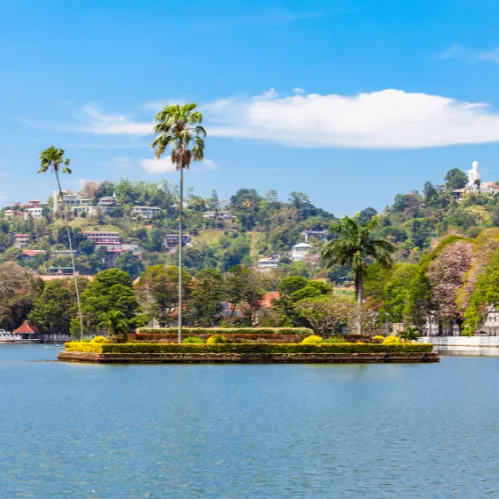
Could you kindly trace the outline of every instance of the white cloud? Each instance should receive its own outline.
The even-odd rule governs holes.
[[[484,103],[470,103],[436,95],[421,93],[409,93],[401,90],[387,89],[381,91],[350,96],[310,94],[304,95],[280,96],[273,90],[260,96],[222,100],[204,106],[205,117],[216,125],[208,127],[209,136],[265,140],[298,147],[410,148],[419,148],[463,144],[475,144],[499,141],[499,114]]]
[[[442,96],[423,93],[410,93],[402,90],[390,89],[348,96],[333,94],[302,94],[280,95],[274,88],[260,95],[222,99],[199,106],[205,117],[208,137],[220,137],[261,140],[297,147],[325,147],[384,148],[392,149],[433,147],[463,144],[481,144],[499,141],[499,112],[486,103],[473,103]],[[78,120],[85,120],[85,126],[64,128],[68,130],[106,136],[115,135],[142,136],[152,134],[153,123],[135,121],[124,115],[107,115],[94,106],[87,105],[78,116]],[[163,173],[173,170],[171,165],[148,159],[142,166],[151,173]],[[202,169],[209,169],[210,165],[205,163]]]
[[[110,115],[102,113],[95,105],[89,105],[84,106],[81,118],[87,121],[88,125],[82,128],[82,131],[86,131],[92,133],[102,135],[133,135],[138,136],[151,135],[153,132],[153,122],[147,123],[137,122],[124,115]]]
[[[474,49],[457,44],[454,44],[443,52],[435,57],[436,60],[445,60],[452,59],[462,61],[469,63],[484,62],[491,62],[499,64],[499,48],[495,48],[488,50],[482,50]]]
[[[171,157],[167,156],[160,159],[152,158],[147,158],[140,160],[140,164],[150,175],[157,175],[175,172],[177,168],[172,164]],[[199,163],[195,162],[192,164],[190,169],[195,172],[218,170],[218,167],[213,160],[205,158]]]
[[[175,167],[172,163],[171,158],[168,156],[161,159],[149,158],[140,160],[140,164],[149,174],[156,175],[167,173],[171,173],[176,171]]]
[[[303,88],[297,87],[293,89],[293,92],[297,94],[304,94],[305,92],[305,90]]]

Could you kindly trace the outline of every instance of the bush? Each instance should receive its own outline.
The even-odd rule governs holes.
[[[294,327],[266,328],[262,327],[258,328],[246,327],[224,328],[212,328],[190,327],[184,327],[183,330],[185,335],[208,335],[210,336],[216,334],[224,335],[241,334],[255,334],[300,335],[304,337],[314,334],[312,330],[308,328],[298,327]],[[177,328],[147,328],[143,327],[136,330],[137,334],[172,334],[177,332]]]
[[[182,342],[182,343],[187,344],[204,344],[204,342],[201,338],[195,337],[186,337]]]
[[[311,335],[302,340],[301,344],[304,345],[319,345],[323,343],[324,343],[324,339],[320,336],[316,335]]]
[[[224,344],[228,343],[227,342],[227,338],[225,336],[217,334],[216,334],[212,336],[206,341],[206,343],[207,345]]]
[[[108,341],[108,339],[106,337],[102,336],[96,336],[90,341],[93,343],[107,343]]]
[[[386,340],[384,339],[386,338],[382,335],[375,335],[373,338],[373,340],[382,341]]]
[[[400,338],[395,336],[389,336],[383,339],[382,345],[401,345],[401,343],[402,343]]]
[[[344,337],[342,336],[335,336],[328,338],[326,341],[326,343],[331,344],[335,344],[346,343],[346,341]]]
[[[407,353],[415,352],[422,353],[432,352],[433,344],[405,344],[401,343],[388,345],[378,344],[341,343],[335,344],[324,343],[317,345],[287,344],[249,343],[202,344],[146,343],[109,343],[97,344],[77,342],[70,342],[65,345],[67,351],[126,354],[169,353],[175,354],[182,353],[223,353],[262,354],[280,353],[284,354],[317,353]]]

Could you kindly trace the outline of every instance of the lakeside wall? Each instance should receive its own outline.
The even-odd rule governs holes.
[[[418,341],[421,343],[434,345],[434,351],[441,355],[458,356],[499,356],[499,336],[493,336],[489,337],[483,336],[474,336],[470,337],[460,336],[450,336],[446,337],[421,337]]]
[[[194,363],[225,364],[276,364],[302,364],[317,363],[340,364],[373,363],[428,363],[439,362],[439,355],[434,352],[420,352],[362,353],[255,353],[204,353],[200,354],[194,353],[101,353],[64,351],[59,353],[58,360],[68,362],[113,363],[185,364]]]

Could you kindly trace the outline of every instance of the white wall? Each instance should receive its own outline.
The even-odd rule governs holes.
[[[442,355],[453,355],[457,356],[461,355],[480,356],[499,356],[499,336],[490,336],[492,337],[480,336],[467,337],[459,336],[451,336],[449,337],[421,337],[418,341],[421,343],[430,343],[435,346],[434,350]]]

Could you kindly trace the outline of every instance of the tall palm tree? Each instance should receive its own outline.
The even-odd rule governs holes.
[[[179,293],[178,316],[178,342],[181,343],[182,339],[183,285],[182,279],[183,273],[182,269],[183,261],[183,175],[184,169],[188,169],[192,161],[201,161],[204,157],[204,139],[207,133],[201,125],[203,114],[196,110],[196,103],[166,106],[155,116],[155,132],[157,136],[151,145],[155,151],[155,155],[158,160],[166,151],[170,151],[172,163],[180,173],[179,229]]]
[[[72,265],[74,283],[79,315],[80,331],[80,339],[83,339],[83,321],[77,275],[76,277],[75,261],[73,252],[71,235],[68,221],[68,217],[62,191],[59,173],[72,174],[72,171],[69,167],[70,163],[70,159],[64,157],[64,150],[51,146],[41,152],[39,159],[40,163],[40,167],[37,173],[46,173],[49,169],[55,174],[57,182],[61,205],[67,233]]]
[[[328,231],[336,237],[326,243],[321,254],[328,268],[336,265],[352,267],[355,277],[355,284],[356,296],[359,306],[360,315],[363,301],[363,272],[372,261],[377,261],[382,265],[388,268],[393,264],[392,255],[396,247],[390,242],[374,235],[380,223],[378,217],[374,217],[366,223],[362,223],[356,218],[345,217],[338,222],[334,222]],[[361,332],[361,321],[359,316],[359,332]]]

